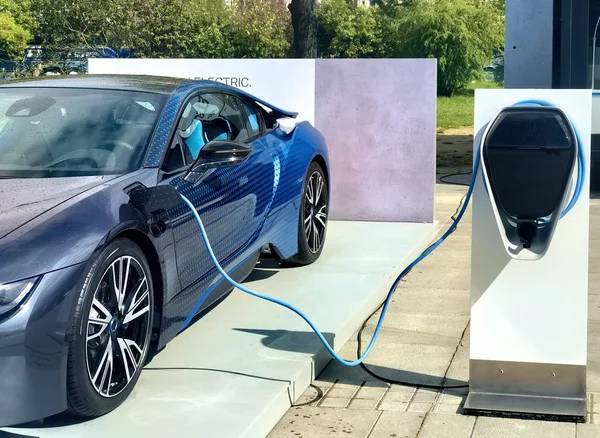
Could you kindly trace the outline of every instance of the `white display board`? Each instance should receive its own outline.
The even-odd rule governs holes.
[[[315,60],[311,59],[89,59],[88,64],[89,74],[117,74],[177,77],[189,79],[206,79],[224,83],[241,89],[285,110],[298,112],[298,121],[306,120],[314,125],[315,119]]]
[[[524,100],[543,100],[554,104],[563,110],[579,133],[586,161],[586,179],[579,201],[569,213],[559,221],[547,252],[539,261],[512,259],[505,250],[489,197],[484,186],[480,167],[473,197],[472,265],[471,300],[471,359],[555,364],[586,365],[587,353],[588,255],[589,235],[589,167],[592,100],[590,90],[477,90],[475,94],[475,154],[479,148],[479,142],[485,127],[499,110]],[[573,178],[578,177],[575,170]]]

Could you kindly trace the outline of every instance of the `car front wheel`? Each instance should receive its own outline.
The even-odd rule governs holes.
[[[90,268],[83,283],[77,305],[74,324],[70,333],[68,364],[67,394],[70,411],[81,416],[91,417],[103,415],[115,409],[127,398],[135,386],[147,357],[151,333],[153,313],[153,291],[151,274],[147,260],[138,246],[128,239],[116,239],[101,252]]]

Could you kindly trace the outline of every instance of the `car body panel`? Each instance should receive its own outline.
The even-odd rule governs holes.
[[[134,180],[155,180],[157,171],[145,170],[126,177],[102,177],[104,182],[95,185],[63,202],[54,202],[51,208],[19,226],[12,226],[16,229],[0,240],[0,260],[10,260],[10,263],[0,263],[0,284],[35,276],[87,261],[97,249],[108,237],[112,230],[122,223],[131,222],[143,222],[143,218],[138,212],[121,207],[129,202],[122,189]],[[1,180],[0,184],[23,181],[27,185],[35,181],[16,180]]]
[[[195,92],[219,89],[260,101],[236,89],[206,81],[179,82],[152,78],[150,87],[142,80],[102,78],[98,84],[91,78],[29,82],[41,86],[67,86],[129,88],[167,93],[173,89],[155,129],[142,169],[124,176],[70,178],[64,186],[49,178],[46,193],[33,193],[36,181],[0,180],[2,199],[9,199],[13,209],[24,213],[0,213],[0,230],[7,230],[0,243],[0,284],[42,275],[41,280],[25,304],[7,319],[0,316],[0,375],[11,375],[11,382],[0,381],[0,407],[15,399],[15,409],[0,410],[0,426],[33,420],[60,412],[66,408],[66,364],[68,349],[68,334],[83,276],[96,255],[113,239],[122,236],[135,240],[149,258],[156,292],[155,347],[160,349],[181,331],[193,317],[218,300],[231,289],[212,265],[193,216],[176,191],[193,200],[206,226],[208,234],[222,265],[240,282],[250,273],[263,247],[271,245],[283,259],[298,253],[298,223],[304,179],[310,163],[315,159],[324,165],[327,178],[327,149],[323,136],[307,122],[300,122],[290,134],[277,127],[249,142],[253,149],[247,160],[238,166],[209,170],[195,183],[184,181],[185,172],[163,179],[159,166],[183,106]],[[156,205],[137,202],[134,198],[145,191],[161,187],[170,193],[171,201]],[[290,116],[295,114],[272,107],[278,114]],[[157,231],[152,226],[158,222],[164,223],[164,229]]]
[[[102,183],[111,178],[103,176],[92,176],[90,177],[60,178],[46,180],[34,178],[28,179],[7,179],[2,181],[0,185],[0,197],[3,201],[0,205],[0,239],[42,214],[62,203]]]
[[[275,170],[272,157],[260,142],[252,142],[253,150],[245,162],[237,166],[214,169],[206,173],[201,180],[192,185],[177,178],[170,183],[178,186],[178,190],[194,204],[199,206],[198,210],[215,250],[215,254],[220,261],[230,260],[244,247],[251,243],[253,235],[265,218],[272,199]],[[199,278],[199,272],[208,273],[213,267],[204,248],[203,240],[197,225],[188,207],[182,200],[179,207],[169,213],[173,214],[171,225],[174,235],[179,275],[183,289],[189,286]],[[249,176],[253,176],[260,184],[251,181]]]
[[[87,264],[83,263],[45,275],[19,312],[1,323],[0,350],[0,399],[2,410],[0,414],[0,426],[25,422],[62,412],[67,408],[66,389],[66,376],[68,345],[65,334],[72,324],[72,310],[78,295],[78,286]]]

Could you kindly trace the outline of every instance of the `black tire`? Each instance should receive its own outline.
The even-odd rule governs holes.
[[[128,397],[135,386],[148,354],[154,308],[153,284],[149,265],[141,249],[132,240],[120,238],[108,244],[92,263],[82,283],[74,317],[74,323],[68,333],[69,345],[67,372],[67,395],[69,411],[77,416],[94,417],[103,415],[115,409]],[[126,290],[120,306],[118,295],[115,290]],[[98,376],[94,381],[92,374]],[[110,318],[109,325],[104,323]]]
[[[298,244],[299,252],[290,259],[283,261],[287,264],[300,266],[314,263],[320,256],[323,249],[326,237],[328,214],[329,216],[329,196],[327,179],[323,169],[318,163],[312,162],[305,177],[302,196],[298,227]],[[311,205],[310,198],[311,184],[313,192],[322,181],[322,190],[319,194],[319,197]],[[307,232],[304,225],[307,221],[315,226],[317,230],[316,236],[314,233],[315,229],[313,228]],[[319,238],[319,244],[315,245],[314,237]]]

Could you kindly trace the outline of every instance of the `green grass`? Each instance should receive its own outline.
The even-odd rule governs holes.
[[[500,88],[503,86],[495,82],[481,81],[472,82],[467,88],[458,91],[451,97],[437,97],[437,132],[440,133],[447,129],[467,127],[472,127],[474,122],[474,90],[478,88]]]

